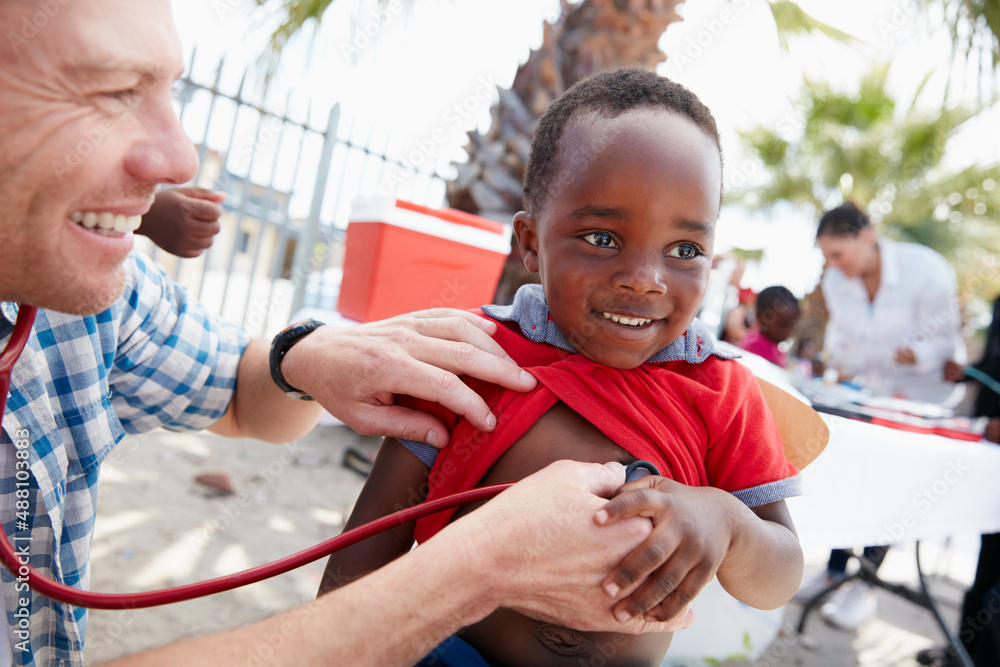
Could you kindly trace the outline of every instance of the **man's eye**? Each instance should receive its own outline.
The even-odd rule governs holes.
[[[581,237],[590,244],[600,247],[615,247],[615,242],[614,238],[610,233],[604,232],[594,232]]]
[[[106,98],[111,100],[116,103],[132,107],[136,105],[141,96],[141,92],[138,87],[131,88],[113,91],[109,91],[101,94]]]
[[[700,249],[695,244],[680,244],[668,251],[668,256],[676,257],[682,259],[692,259],[700,255],[701,253]]]

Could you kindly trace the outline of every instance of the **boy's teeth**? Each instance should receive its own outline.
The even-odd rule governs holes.
[[[605,318],[617,323],[629,326],[641,326],[651,322],[651,319],[635,318],[630,318],[606,312],[602,313]]]
[[[75,211],[69,216],[72,221],[80,224],[86,228],[101,232],[112,232],[116,234],[122,234],[135,231],[141,223],[141,215],[128,216],[109,212]]]

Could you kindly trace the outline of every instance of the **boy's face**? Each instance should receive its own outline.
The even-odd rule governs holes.
[[[705,292],[710,271],[721,192],[721,164],[718,146],[695,123],[683,115],[659,109],[638,109],[609,120],[591,113],[572,120],[564,131],[559,147],[558,168],[546,197],[533,216],[521,211],[514,217],[515,232],[528,270],[539,273],[553,319],[577,350],[592,361],[619,368],[635,368],[683,334],[692,321]]]
[[[758,320],[760,333],[776,343],[781,343],[790,337],[800,317],[800,311],[797,307],[779,302],[773,310],[768,313],[758,316]]]

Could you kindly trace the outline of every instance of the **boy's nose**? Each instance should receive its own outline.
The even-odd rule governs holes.
[[[655,293],[666,293],[666,287],[664,259],[660,253],[636,253],[622,253],[621,262],[614,278],[614,286],[630,290],[638,294]]]

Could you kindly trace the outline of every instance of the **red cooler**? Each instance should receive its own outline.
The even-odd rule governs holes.
[[[353,204],[346,235],[346,252],[337,309],[344,317],[363,322],[373,321],[412,311],[438,307],[468,309],[492,302],[506,258],[510,251],[510,226],[454,209],[432,209],[400,200],[377,198],[356,200]]]

